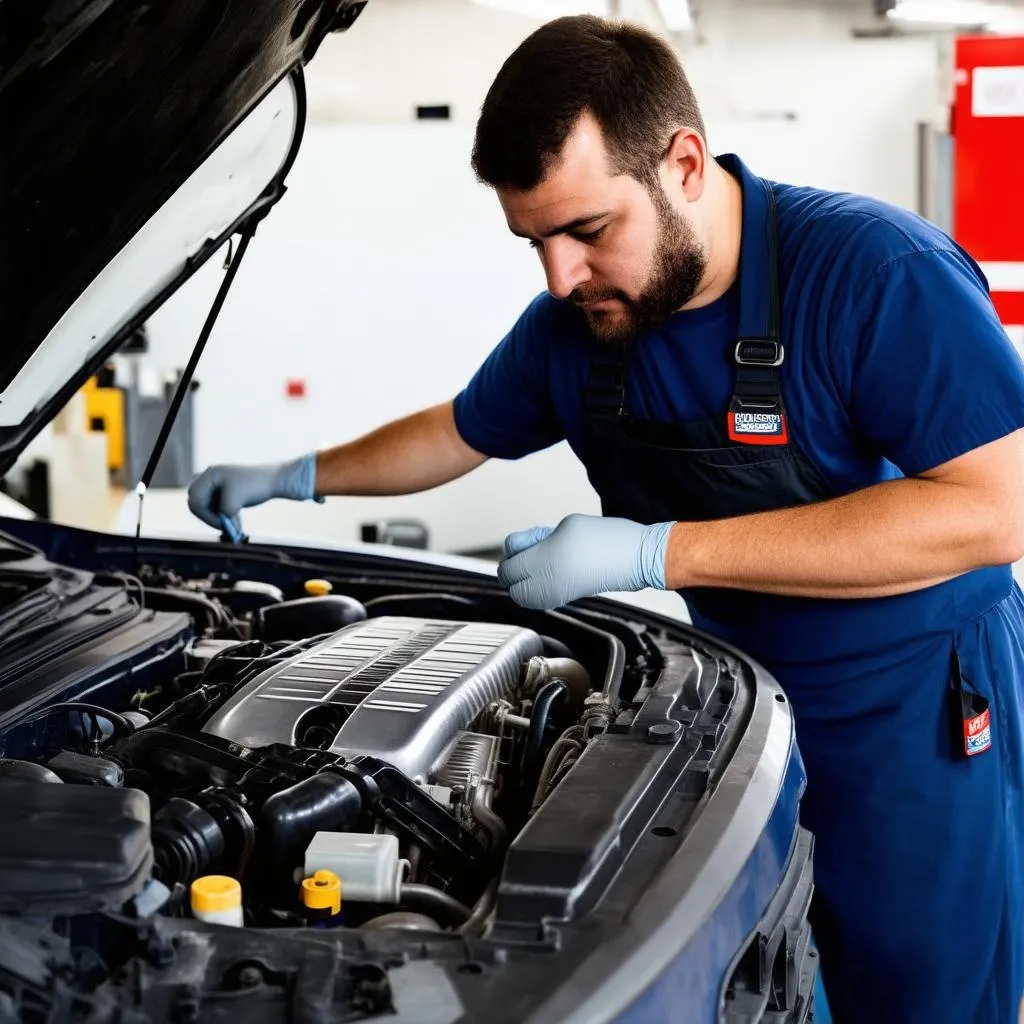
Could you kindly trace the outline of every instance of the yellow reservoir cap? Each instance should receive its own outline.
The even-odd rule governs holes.
[[[333,588],[329,581],[322,579],[310,579],[305,581],[304,586],[305,592],[310,596],[325,596],[331,593]]]
[[[240,882],[228,876],[210,875],[195,879],[190,887],[191,906],[194,911],[205,912],[212,912],[230,910],[240,907],[242,899]]]
[[[314,910],[330,910],[332,914],[340,913],[342,889],[341,882],[337,875],[327,870],[317,870],[312,877],[304,878],[301,885],[301,898],[305,907]]]

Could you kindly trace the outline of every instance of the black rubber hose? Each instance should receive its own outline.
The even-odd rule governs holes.
[[[265,802],[260,813],[258,830],[262,833],[268,851],[278,865],[292,866],[300,862],[303,852],[317,831],[348,831],[354,828],[362,812],[362,798],[354,785],[342,776],[328,772],[315,775],[276,793]]]
[[[121,715],[100,706],[76,701],[53,704],[31,714],[16,724],[19,726],[28,725],[44,719],[58,712],[65,711],[90,713],[95,718],[103,718],[110,722],[113,728],[115,738],[123,738],[132,734],[135,730],[135,726]]]
[[[403,883],[400,888],[400,904],[428,910],[432,916],[436,916],[453,925],[461,925],[471,917],[470,909],[450,895],[432,886],[412,883]]]
[[[541,635],[541,640],[545,656],[550,657],[574,658],[573,653],[568,646],[561,641],[548,635]]]
[[[169,887],[179,883],[187,884],[199,876],[208,872],[225,851],[225,840],[220,825],[210,813],[193,802],[182,798],[172,798],[153,819],[152,832],[155,877]]]
[[[232,624],[225,608],[200,593],[168,587],[164,588],[151,587],[143,591],[144,598],[150,610],[165,611],[183,611],[197,618],[204,618],[207,626],[214,627],[231,628]]]
[[[162,726],[185,716],[197,716],[206,711],[214,694],[227,688],[229,684],[222,683],[218,684],[208,684],[185,695],[164,708],[143,725],[139,726],[137,731],[151,730],[158,726]]]
[[[483,931],[494,907],[500,880],[500,876],[495,876],[477,901],[470,916],[457,930],[460,935],[478,936]]]
[[[539,779],[544,757],[544,748],[547,730],[553,710],[558,703],[564,705],[568,698],[569,688],[567,683],[560,679],[552,679],[541,687],[536,696],[531,715],[522,757],[521,766],[524,793],[533,794]]]

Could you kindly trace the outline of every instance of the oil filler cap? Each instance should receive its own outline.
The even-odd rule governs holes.
[[[222,924],[241,925],[243,920],[241,887],[238,881],[232,877],[219,875],[206,875],[193,880],[190,889],[190,899],[193,916],[199,919]]]
[[[308,910],[319,911],[327,911],[331,914],[339,914],[341,907],[342,885],[338,876],[333,872],[326,870],[318,870],[311,876],[303,879],[301,886],[301,897],[303,904]]]
[[[330,582],[324,579],[307,579],[304,584],[304,588],[307,595],[316,597],[325,596],[331,593],[333,588]]]

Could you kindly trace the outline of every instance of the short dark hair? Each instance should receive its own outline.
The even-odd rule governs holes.
[[[687,126],[707,140],[701,111],[680,62],[667,41],[636,25],[586,15],[555,19],[533,32],[505,61],[486,95],[476,129],[471,165],[479,180],[491,186],[527,190],[542,182],[581,116],[588,111],[600,126],[612,162],[611,173],[629,174],[649,187],[655,182],[656,169],[677,129]]]

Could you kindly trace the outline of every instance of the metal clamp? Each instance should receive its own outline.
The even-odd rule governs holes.
[[[780,366],[783,362],[785,353],[783,344],[773,339],[759,339],[755,341],[748,339],[741,339],[736,345],[734,356],[736,363],[740,365],[773,368]],[[770,345],[774,347],[774,357],[770,360],[744,358],[741,354],[742,347],[749,344],[764,345]]]

